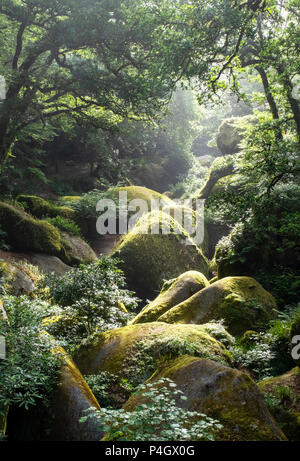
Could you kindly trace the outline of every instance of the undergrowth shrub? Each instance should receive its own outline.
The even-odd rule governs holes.
[[[102,408],[99,412],[91,408],[86,411],[87,415],[81,418],[80,422],[84,422],[90,418],[96,423],[100,430],[106,433],[103,440],[108,441],[172,441],[176,440],[185,441],[203,441],[214,440],[215,435],[222,427],[219,422],[203,414],[196,412],[188,411],[178,407],[176,401],[180,400],[187,400],[187,397],[179,390],[174,382],[168,379],[162,379],[153,384],[149,383],[140,386],[135,393],[138,396],[142,395],[142,402],[137,405],[135,411],[115,410]]]
[[[124,326],[131,316],[127,311],[135,311],[138,300],[126,287],[126,283],[123,273],[117,266],[119,260],[112,258],[104,258],[90,264],[80,266],[67,272],[62,276],[51,274],[46,275],[40,286],[41,296],[60,308],[57,312],[53,322],[49,321],[47,330],[56,336],[63,337],[69,341],[70,345],[78,344],[85,337],[93,333]]]

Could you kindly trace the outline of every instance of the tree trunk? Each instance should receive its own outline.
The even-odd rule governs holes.
[[[267,75],[265,71],[262,67],[258,66],[256,66],[256,68],[261,77],[266,97],[272,113],[274,119],[279,119],[279,114],[277,106],[275,100],[271,91]]]
[[[296,100],[293,96],[293,90],[294,88],[292,83],[290,79],[282,65],[278,65],[280,66],[277,66],[277,71],[282,78],[283,84],[285,89],[287,93],[287,97],[293,114],[293,118],[295,122],[296,126],[297,133],[299,141],[300,141],[300,106],[298,100]]]

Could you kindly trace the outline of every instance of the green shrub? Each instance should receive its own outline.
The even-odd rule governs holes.
[[[120,307],[124,305],[127,310],[134,310],[137,306],[137,299],[126,288],[126,283],[122,272],[117,267],[118,260],[110,258],[104,258],[88,265],[82,265],[60,276],[53,274],[46,275],[40,286],[44,297],[54,304],[62,307],[61,313],[65,318],[48,326],[48,331],[59,336],[66,336],[71,344],[75,344],[81,341],[83,337],[98,331],[104,331],[125,325],[130,316]]]
[[[3,303],[7,316],[7,320],[0,316],[0,335],[6,339],[6,360],[0,360],[0,414],[4,412],[6,407],[13,405],[27,408],[42,400],[44,404],[50,397],[58,378],[58,371],[60,362],[59,355],[54,355],[52,351],[53,347],[53,340],[43,332],[43,318],[49,314],[49,305],[41,300],[33,300],[24,296],[20,297],[3,297]]]
[[[287,306],[284,313],[279,313],[279,318],[275,320],[271,321],[270,325],[266,332],[260,332],[248,331],[242,337],[238,339],[236,343],[230,350],[233,356],[235,363],[241,365],[250,370],[255,374],[258,379],[263,379],[267,377],[280,375],[290,370],[294,365],[291,355],[291,329],[293,324],[300,314],[300,304],[293,306]]]
[[[47,218],[46,220],[51,224],[60,230],[69,234],[72,235],[76,236],[81,237],[80,227],[76,225],[75,222],[68,219],[60,216],[56,216],[55,218]]]
[[[96,375],[84,375],[85,379],[91,389],[99,404],[102,409],[102,407],[109,408],[120,408],[124,402],[128,399],[133,389],[133,387],[125,380],[120,381],[120,377],[108,372],[100,372]]]
[[[176,403],[179,399],[186,400],[187,398],[177,387],[175,383],[168,379],[162,379],[153,384],[146,384],[139,386],[136,392],[137,397],[142,394],[143,403],[137,405],[136,409],[133,411],[101,409],[99,412],[92,409],[87,409],[87,416],[81,418],[80,422],[85,422],[89,417],[96,423],[100,430],[107,432],[104,441],[195,441],[214,440],[214,436],[222,427],[217,421],[197,412],[188,411],[178,407]]]

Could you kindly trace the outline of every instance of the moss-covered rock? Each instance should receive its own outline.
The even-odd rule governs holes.
[[[266,379],[258,383],[258,387],[265,397],[265,401],[267,402],[271,412],[279,425],[290,441],[300,441],[300,370],[298,366],[289,372],[281,376]]]
[[[95,253],[89,245],[83,240],[79,237],[65,233],[61,233],[63,239],[64,245],[67,251],[68,256],[73,264],[88,263],[94,262],[97,258]]]
[[[0,259],[0,277],[4,279],[4,285],[6,290],[9,294],[17,296],[21,294],[25,294],[29,295],[35,291],[35,281],[38,281],[39,277],[31,271],[27,265],[26,269],[23,263],[14,263],[10,262]]]
[[[128,203],[134,200],[144,200],[147,204],[150,212],[151,206],[151,200],[161,200],[164,204],[172,203],[170,198],[160,193],[148,188],[139,186],[128,186],[124,187],[115,187],[108,190],[109,194],[117,203],[119,199],[119,192],[127,192],[127,199]]]
[[[176,278],[165,282],[159,295],[156,299],[149,304],[133,319],[132,324],[152,322],[157,320],[162,315],[170,309],[188,298],[205,287],[209,285],[208,281],[204,275],[199,272],[193,271],[189,271]]]
[[[113,250],[112,255],[119,258],[123,261],[122,268],[126,276],[129,286],[143,298],[151,298],[159,291],[164,280],[168,280],[177,277],[185,271],[193,270],[197,270],[207,276],[208,274],[208,262],[201,250],[195,244],[182,227],[171,217],[159,211],[153,211],[139,219],[136,225],[128,234],[124,236]],[[156,229],[157,234],[151,233],[151,229]]]
[[[269,412],[257,387],[250,377],[246,374],[210,360],[206,360],[189,356],[183,356],[168,363],[156,371],[149,381],[154,382],[163,378],[167,378],[173,380],[181,391],[186,395],[186,400],[177,399],[178,406],[187,410],[206,414],[211,417],[220,421],[223,427],[217,436],[217,440],[228,441],[280,441],[287,440]],[[127,411],[131,411],[143,402],[143,394],[138,396],[134,395],[126,402],[123,408]]]
[[[75,362],[84,375],[93,375],[104,371],[127,379],[135,385],[143,382],[151,376],[161,362],[169,358],[186,354],[213,359],[225,363],[230,363],[230,356],[225,347],[206,331],[204,326],[188,325],[170,325],[163,323],[154,322],[128,326],[92,336],[83,342],[74,357]]]
[[[255,120],[253,116],[249,116],[239,117],[234,117],[224,120],[221,124],[218,130],[217,139],[217,144],[219,148],[223,155],[234,154],[240,152],[240,144],[245,136],[246,128],[249,124],[253,124]]]
[[[83,424],[79,423],[79,419],[84,415],[84,410],[91,408],[100,409],[99,405],[92,392],[82,375],[72,360],[70,359],[62,348],[54,348],[53,353],[60,356],[62,363],[57,386],[49,407],[44,406],[42,402],[39,404],[26,410],[22,409],[14,409],[9,416],[8,428],[9,440],[26,441],[99,441],[102,435],[93,422],[89,420]]]
[[[2,229],[6,232],[8,241],[12,246],[21,251],[31,250],[43,253],[58,255],[60,254],[62,247],[60,233],[56,228],[47,222],[42,220],[38,220],[31,217],[21,209],[0,201],[0,220]]]
[[[275,316],[276,301],[259,283],[252,278],[248,277],[230,277],[220,280],[207,287],[168,311],[157,320],[169,323],[194,323],[199,324],[208,322],[214,319],[224,319],[229,332],[234,335],[240,335],[250,329],[255,329],[259,328]]]
[[[62,217],[70,220],[74,219],[75,213],[73,209],[69,207],[65,206],[58,206],[54,205],[42,198],[37,196],[19,195],[17,199],[19,203],[20,203],[24,206],[25,210],[32,214],[34,217],[41,218],[48,217],[53,218],[57,216],[61,216]]]
[[[82,240],[78,237],[69,236],[68,234],[63,234],[55,227],[46,221],[36,219],[32,217],[20,208],[0,201],[0,217],[1,227],[7,235],[7,242],[17,250],[24,252],[34,252],[56,256],[63,260],[67,264],[77,264],[80,262],[93,261],[96,257],[91,248]]]

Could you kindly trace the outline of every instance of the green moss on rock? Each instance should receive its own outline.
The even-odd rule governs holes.
[[[35,281],[38,281],[39,277],[31,271],[27,266],[26,270],[21,262],[15,263],[10,262],[0,259],[0,276],[4,279],[4,283],[7,293],[17,296],[17,295],[24,294],[29,295],[35,291]]]
[[[210,285],[205,276],[199,272],[193,271],[189,271],[176,278],[165,282],[159,295],[156,299],[149,304],[133,319],[132,324],[152,322],[157,320],[162,315],[170,309],[188,298],[205,287]]]
[[[79,349],[75,354],[74,359],[81,372],[86,375],[95,374],[105,371],[128,379],[135,385],[143,382],[150,377],[160,363],[171,357],[175,357],[185,354],[214,359],[223,363],[229,363],[231,359],[229,354],[225,347],[206,331],[204,327],[193,325],[170,325],[163,323],[154,322],[128,326],[92,336],[83,342]]]
[[[31,217],[21,209],[0,201],[0,220],[2,229],[6,232],[8,242],[17,249],[21,251],[29,250],[44,253],[59,255],[62,249],[60,233],[56,228],[46,221],[35,219]]]
[[[161,200],[164,204],[172,203],[171,199],[165,195],[148,188],[139,186],[129,186],[125,187],[117,187],[111,188],[108,192],[112,199],[118,202],[119,198],[119,192],[127,192],[127,201],[129,202],[133,200],[144,200],[147,204],[150,212],[151,206],[151,200]]]
[[[34,217],[41,218],[48,217],[53,218],[59,216],[70,220],[74,219],[75,213],[73,209],[69,207],[65,206],[56,206],[50,203],[44,199],[37,196],[19,195],[17,199],[19,203],[21,203],[29,213],[31,213]]]
[[[18,251],[25,252],[33,252],[51,255],[58,257],[67,264],[77,264],[83,262],[93,261],[96,257],[91,248],[82,240],[78,237],[69,236],[68,234],[63,234],[55,227],[46,221],[34,218],[28,214],[22,209],[0,201],[0,216],[1,228],[7,233],[7,242]]]
[[[217,144],[219,148],[223,155],[234,154],[240,152],[240,144],[245,136],[246,129],[249,124],[253,124],[255,120],[252,115],[241,117],[234,117],[224,120],[221,124],[218,130],[217,139]]]
[[[248,277],[229,277],[220,280],[205,288],[188,299],[171,309],[159,318],[158,321],[170,323],[195,323],[197,324],[206,323],[214,319],[224,319],[229,332],[234,335],[240,335],[250,329],[258,329],[265,324],[271,319],[275,317],[276,302],[272,295],[265,290],[259,283],[252,278]]]
[[[120,241],[113,250],[112,255],[119,258],[123,261],[122,268],[125,274],[130,287],[142,297],[147,298],[153,297],[160,289],[163,281],[177,277],[185,271],[193,270],[197,270],[207,276],[208,274],[208,263],[200,248],[198,248],[182,227],[171,217],[159,211],[154,211],[141,217],[135,227],[125,236]],[[157,234],[151,233],[151,229],[156,229]]]
[[[186,400],[177,399],[177,405],[187,410],[206,414],[211,417],[220,421],[223,427],[217,435],[215,440],[228,441],[279,441],[287,440],[269,412],[257,387],[250,377],[246,374],[210,360],[206,360],[189,356],[183,356],[165,364],[155,372],[149,381],[154,383],[163,378],[167,378],[173,380],[181,391],[186,395]],[[142,394],[138,396],[134,395],[125,403],[123,408],[127,411],[131,411],[144,402]]]

